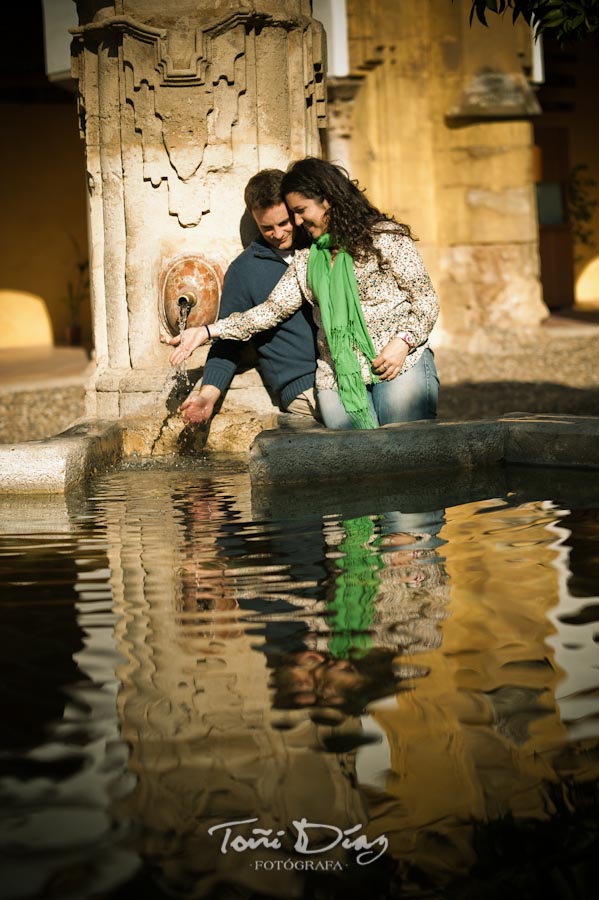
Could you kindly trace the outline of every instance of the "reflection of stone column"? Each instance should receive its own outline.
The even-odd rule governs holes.
[[[111,510],[107,526],[114,606],[120,617],[114,631],[124,663],[117,672],[121,683],[118,701],[122,737],[131,749],[129,767],[136,777],[136,789],[118,804],[117,817],[141,823],[142,856],[149,856],[171,890],[193,881],[190,897],[209,896],[214,883],[223,881],[258,891],[265,875],[249,865],[255,858],[284,860],[292,853],[290,833],[282,839],[283,849],[224,855],[220,852],[221,837],[207,834],[210,826],[257,816],[256,827],[287,831],[295,818],[347,828],[368,821],[360,793],[356,788],[352,752],[327,752],[326,739],[357,731],[354,720],[338,726],[313,723],[306,712],[273,710],[267,661],[236,602],[236,593],[248,594],[247,572],[226,557],[221,543],[231,520],[231,499],[207,485],[181,502],[181,474],[162,472],[162,490],[155,490],[155,473],[138,473],[136,497]],[[268,882],[274,896],[300,896],[304,872],[269,871]],[[340,848],[327,857],[345,859],[347,854]]]
[[[243,189],[249,177],[264,166],[285,167],[291,158],[320,152],[318,130],[324,116],[323,52],[320,26],[311,19],[309,0],[283,0],[253,3],[251,9],[238,0],[222,3],[169,0],[168,4],[147,0],[78,0],[80,26],[74,30],[73,69],[79,84],[81,130],[86,141],[92,248],[91,266],[97,370],[88,398],[88,413],[104,417],[162,412],[168,351],[159,343],[160,323],[158,292],[161,273],[174,257],[198,254],[216,269],[224,267],[240,249],[239,228],[243,210]]]

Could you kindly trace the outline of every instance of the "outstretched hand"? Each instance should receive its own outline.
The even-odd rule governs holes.
[[[185,421],[189,423],[203,424],[209,421],[213,414],[215,405],[221,393],[218,388],[211,386],[203,386],[199,392],[191,394],[181,405],[179,409],[182,414]]]
[[[372,366],[381,381],[391,380],[397,376],[401,370],[404,364],[410,349],[408,345],[402,338],[396,337],[389,342],[372,362]]]
[[[162,338],[163,343],[178,346],[169,358],[169,362],[174,366],[178,365],[185,360],[189,358],[196,349],[210,340],[208,329],[204,326],[196,326],[184,330],[183,333],[170,338]]]

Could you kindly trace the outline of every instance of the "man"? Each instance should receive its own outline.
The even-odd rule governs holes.
[[[294,228],[287,209],[280,196],[281,182],[284,172],[268,168],[258,173],[249,180],[244,194],[246,205],[258,228],[261,238],[253,242],[231,263],[224,278],[219,317],[224,318],[235,312],[242,312],[263,302],[281,278],[293,258],[294,246]],[[275,328],[255,336],[250,342],[257,351],[262,377],[272,392],[278,397],[281,408],[287,412],[316,417],[316,406],[313,387],[316,364],[315,330],[309,308],[306,304],[290,318]],[[181,406],[184,417],[189,422],[207,422],[213,414],[215,405],[228,388],[242,356],[244,344],[238,341],[218,340],[212,347],[208,356],[200,389],[191,393]]]

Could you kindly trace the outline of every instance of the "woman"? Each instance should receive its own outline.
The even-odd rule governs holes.
[[[293,314],[306,298],[314,307],[314,319],[318,329],[317,397],[324,424],[330,428],[372,428],[387,424],[436,417],[438,378],[427,339],[438,315],[438,301],[408,226],[397,223],[374,207],[341,167],[310,156],[293,164],[282,181],[282,194],[297,226],[303,226],[314,242],[309,249],[296,251],[294,260],[265,303],[243,313],[237,313],[210,325],[191,328],[168,342],[179,345],[169,359],[177,366],[202,344],[216,337],[246,341],[259,331],[270,329]]]

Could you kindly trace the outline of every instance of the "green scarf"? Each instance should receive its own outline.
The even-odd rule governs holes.
[[[355,351],[359,350],[371,363],[377,354],[366,326],[360,302],[353,264],[352,255],[339,248],[333,265],[330,251],[331,235],[325,232],[311,247],[308,262],[308,283],[318,301],[323,325],[335,367],[340,398],[354,428],[371,429],[378,427],[371,413],[366,387],[362,378],[359,361]],[[372,373],[375,382],[379,379]]]

